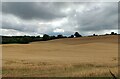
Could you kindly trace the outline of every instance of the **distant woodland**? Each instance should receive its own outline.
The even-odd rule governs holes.
[[[61,35],[53,36],[49,36],[48,34],[44,34],[43,37],[37,36],[0,36],[2,39],[1,44],[11,44],[16,43],[23,44],[27,44],[31,42],[40,41],[46,41],[55,39],[66,38],[70,38],[81,37],[83,36],[78,33],[78,32],[74,32],[76,33],[72,35],[67,37],[68,36],[64,36],[60,34]],[[111,34],[104,34],[107,35],[119,35],[117,33],[111,32]],[[95,34],[92,34],[94,35],[90,35],[93,36],[99,36]],[[103,36],[104,36],[104,35],[103,34]]]

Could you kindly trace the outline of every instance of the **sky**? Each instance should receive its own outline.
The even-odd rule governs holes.
[[[14,36],[29,35],[31,36],[36,35],[34,36],[38,35],[42,36],[44,34],[55,35],[62,34],[68,36],[69,36],[75,33],[75,32],[79,32],[80,34],[85,36],[85,35],[100,34],[104,34],[114,32],[118,33],[118,3],[116,2],[3,2],[2,5],[2,14],[2,20],[0,20],[2,23],[2,28],[0,28],[2,31],[0,34],[0,35],[4,35],[9,36],[7,35]]]

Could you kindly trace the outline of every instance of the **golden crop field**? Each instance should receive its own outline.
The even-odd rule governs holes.
[[[33,42],[29,44],[6,44],[2,45],[2,56],[3,60],[2,64],[3,69],[2,73],[3,77],[104,77],[108,76],[111,77],[109,70],[116,75],[118,74],[118,36],[116,35],[109,35],[107,36],[98,36],[90,37],[70,38],[66,38],[53,40],[47,41]]]

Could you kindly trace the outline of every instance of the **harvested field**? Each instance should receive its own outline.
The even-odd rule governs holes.
[[[6,44],[2,45],[3,63],[3,73],[2,73],[4,77],[97,77],[103,77],[107,76],[111,77],[111,75],[109,71],[109,68],[116,76],[118,73],[118,36],[116,35],[110,35],[106,36],[101,36],[87,37],[73,38],[69,38],[59,39],[47,41],[33,42],[29,44]]]

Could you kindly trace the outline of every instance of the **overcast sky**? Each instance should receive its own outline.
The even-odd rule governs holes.
[[[77,3],[69,2],[3,2],[2,5],[2,33],[0,34],[5,35],[41,35],[45,34],[54,35],[60,34],[67,35],[75,34],[73,33],[77,31],[81,34],[84,35],[90,35],[94,33],[97,34],[103,34],[112,32],[117,32],[118,30],[118,3],[116,2],[75,2]]]

